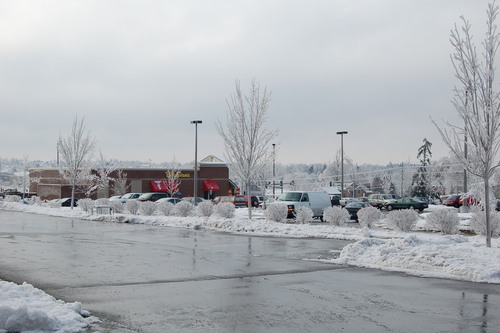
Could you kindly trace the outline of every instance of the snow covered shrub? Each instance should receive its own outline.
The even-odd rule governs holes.
[[[172,214],[174,208],[174,204],[170,203],[172,202],[168,202],[164,201],[166,202],[161,202],[158,206],[158,210],[159,214],[163,215],[168,216]]]
[[[233,203],[229,202],[223,202],[214,206],[213,209],[214,214],[215,214],[223,218],[230,218],[234,217],[235,207]]]
[[[38,197],[37,196],[33,196],[29,198],[28,203],[30,205],[36,205],[41,206],[43,201]]]
[[[299,223],[303,224],[308,222],[312,220],[314,215],[313,211],[308,207],[302,206],[298,208],[295,213],[296,222]]]
[[[196,215],[202,217],[208,217],[212,214],[213,210],[213,205],[212,201],[208,200],[204,200],[206,201],[200,202],[197,206],[196,211]]]
[[[50,200],[45,203],[45,206],[52,208],[60,208],[60,203],[56,200]]]
[[[130,212],[128,213],[136,215],[140,207],[140,202],[135,200],[129,200],[124,204],[125,211]]]
[[[96,206],[100,205],[105,206],[109,206],[110,204],[110,203],[109,199],[105,198],[100,198],[95,200],[95,204]]]
[[[373,227],[374,223],[378,221],[382,218],[382,214],[380,210],[374,207],[365,207],[358,211],[357,213],[359,224],[364,228],[370,229]]]
[[[402,209],[404,210],[398,210],[389,212],[387,218],[392,226],[396,229],[405,232],[409,232],[416,224],[418,219],[418,215],[416,211],[411,209]]]
[[[112,207],[114,213],[123,213],[124,211],[124,204],[119,201],[110,201],[109,204],[110,207]]]
[[[486,235],[486,211],[483,210],[478,206],[471,209],[472,213],[469,224],[475,233],[482,235]],[[500,235],[500,213],[496,211],[490,211],[490,223],[492,234],[495,237]]]
[[[429,214],[426,218],[427,223],[426,224],[426,230],[436,230],[440,231],[444,234],[455,234],[458,232],[459,220],[458,214],[456,210],[441,209],[433,212]]]
[[[16,195],[6,195],[5,197],[5,201],[10,202],[21,202],[22,198],[20,196]]]
[[[175,205],[174,206],[174,214],[178,216],[185,217],[189,216],[193,210],[194,206],[191,202],[183,200]]]
[[[288,209],[286,204],[277,202],[272,202],[274,203],[269,204],[266,209],[265,212],[266,219],[277,222],[281,222],[286,220],[288,213]]]
[[[324,209],[323,214],[323,219],[327,222],[336,226],[340,226],[345,224],[350,218],[350,215],[348,211],[344,208],[342,208],[338,206],[333,206],[335,207],[328,207]]]
[[[91,210],[94,204],[94,202],[92,199],[88,198],[86,198],[78,200],[77,205],[79,208],[87,213],[89,213]]]
[[[153,202],[149,201],[145,201],[140,203],[139,212],[140,215],[143,215],[150,216],[155,214],[157,208],[157,204]]]

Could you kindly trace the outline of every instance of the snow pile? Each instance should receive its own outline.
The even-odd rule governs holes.
[[[90,318],[87,311],[82,310],[81,303],[77,302],[73,303],[65,303],[26,283],[19,285],[10,282],[0,281],[0,333],[11,332],[27,332],[31,331],[39,333],[44,332],[53,332],[64,333],[79,332],[88,327],[91,321],[96,319]]]
[[[339,258],[328,261],[339,264],[344,264],[395,271],[400,271],[419,276],[447,278],[479,282],[500,283],[500,252],[497,244],[497,248],[487,248],[484,244],[484,237],[474,236],[444,236],[430,235],[430,237],[410,235],[402,239],[390,239],[386,240],[374,238],[366,238],[346,246],[341,253]]]

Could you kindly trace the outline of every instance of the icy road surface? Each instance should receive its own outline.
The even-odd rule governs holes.
[[[301,239],[258,237],[225,234],[201,230],[84,221],[19,213],[0,212],[0,278],[18,283],[25,281],[66,302],[80,301],[91,314],[104,320],[88,332],[330,332],[334,331],[395,332],[497,332],[500,325],[500,285],[403,276],[399,274],[327,264],[303,259],[326,259],[334,257],[347,242],[323,239]]]

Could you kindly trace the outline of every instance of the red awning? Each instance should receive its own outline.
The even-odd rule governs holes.
[[[220,189],[220,188],[215,180],[205,180],[203,183],[203,190],[206,191],[219,191]]]
[[[167,180],[151,180],[150,183],[150,187],[152,192],[170,192],[174,193],[179,191],[178,184],[177,184],[173,182],[171,184],[173,185],[169,186],[170,182]]]
[[[166,192],[167,190],[167,188],[165,182],[161,180],[151,180],[150,183],[151,191],[154,192]]]

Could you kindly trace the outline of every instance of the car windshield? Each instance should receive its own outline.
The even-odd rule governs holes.
[[[300,201],[302,194],[303,193],[293,193],[290,192],[281,194],[277,201]]]

